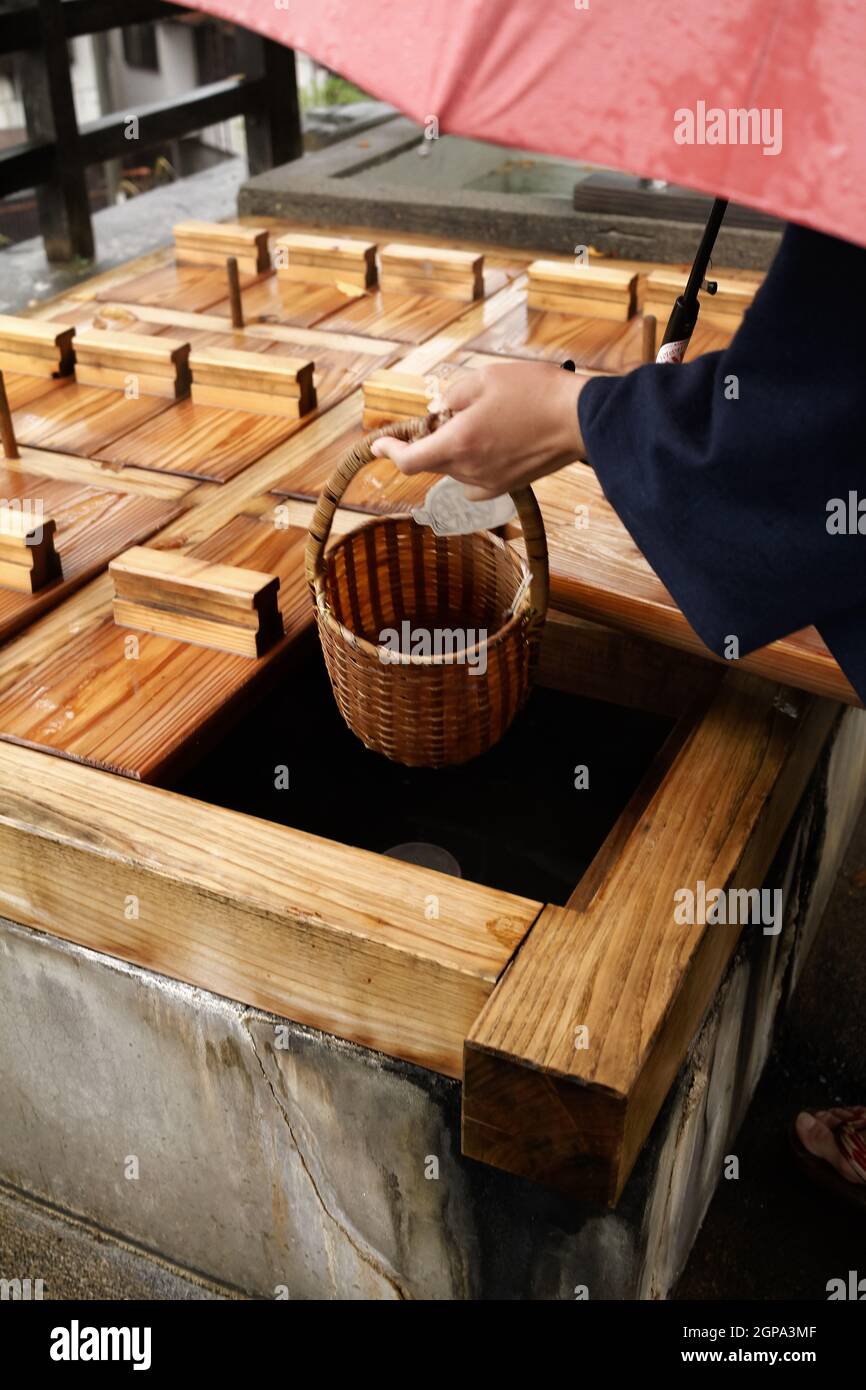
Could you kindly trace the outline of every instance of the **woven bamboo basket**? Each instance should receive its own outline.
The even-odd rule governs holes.
[[[377,517],[326,548],[334,514],[352,477],[372,459],[371,445],[382,435],[412,441],[435,427],[442,417],[431,416],[378,429],[347,452],[319,498],[306,548],[306,576],[310,585],[323,652],[338,707],[347,725],[370,748],[403,765],[434,768],[463,763],[485,752],[501,738],[528,697],[548,600],[548,557],[543,521],[530,488],[512,494],[522,527],[528,563],[500,539],[486,532],[440,536],[407,516]]]

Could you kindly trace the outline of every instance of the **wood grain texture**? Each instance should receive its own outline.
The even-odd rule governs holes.
[[[227,258],[235,258],[240,271],[256,276],[270,269],[270,258],[267,229],[227,223],[210,223],[202,221],[188,220],[173,226],[176,262],[218,267],[224,270]]]
[[[495,324],[466,343],[468,349],[534,360],[559,361],[570,358],[579,366],[615,371],[624,371],[641,364],[641,327],[639,318],[621,323],[595,318],[530,309],[525,298]]]
[[[167,332],[173,336],[181,336],[190,342],[204,340],[198,335],[219,334],[247,350],[254,350],[254,342],[263,340],[267,346],[285,342],[296,355],[307,355],[317,358],[325,348],[362,356],[375,356],[401,349],[401,344],[387,340],[375,340],[359,335],[337,335],[320,329],[266,322],[248,322],[238,335],[220,315],[187,312],[170,308],[113,302],[107,305],[80,305],[80,313],[99,316],[113,310],[127,317],[125,331]]]
[[[80,332],[93,329],[136,334],[153,335],[165,332],[167,322],[174,324],[178,330],[169,335],[189,342],[187,335],[180,330],[182,320],[186,318],[197,324],[200,316],[148,306],[131,305],[109,300],[104,302],[93,299],[67,308],[58,316],[60,320],[73,323]]]
[[[593,471],[583,464],[573,464],[556,474],[540,480],[533,486],[545,521],[549,548],[552,603],[558,608],[581,618],[602,621],[715,661],[719,660],[704,646],[632,540],[605,497]],[[808,628],[741,658],[736,667],[853,705],[861,702],[815,630]]]
[[[50,390],[12,413],[19,443],[94,458],[115,439],[175,407],[175,401],[161,397],[144,395],[134,399],[115,389],[87,386],[74,382],[60,390]]]
[[[82,385],[109,386],[124,390],[132,378],[140,395],[155,395],[173,399],[189,395],[189,343],[169,336],[92,329],[78,330],[75,340],[75,379]]]
[[[94,451],[97,458],[112,464],[167,472],[179,477],[224,482],[240,473],[253,461],[301,428],[303,422],[275,415],[257,414],[200,404],[191,399],[176,403],[170,412],[127,432],[104,447]]]
[[[62,578],[33,594],[16,593],[0,587],[0,641],[5,641],[66,598],[103,567],[115,554],[136,542],[146,539],[181,510],[175,501],[117,492],[2,467],[0,471],[0,496],[7,500],[17,499],[23,504],[41,507],[44,514],[53,517],[56,524],[55,545],[62,567]]]
[[[243,351],[226,347],[206,347],[198,345],[192,355],[190,364],[193,375],[192,394],[194,402],[297,419],[311,412],[317,404],[316,391],[313,378],[314,368],[311,360],[289,356],[284,352],[276,354]]]
[[[188,555],[138,546],[126,550],[109,564],[109,573],[114,585],[113,617],[117,625],[250,657],[261,657],[282,635],[283,629],[277,601],[278,577],[238,566],[214,563]]]
[[[12,371],[4,371],[3,375],[10,408],[14,412],[27,407],[30,403],[73,384],[73,377],[49,378]]]
[[[132,493],[173,501],[190,500],[190,494],[196,486],[195,480],[130,467],[125,469],[103,461],[24,446],[19,461],[6,461],[6,467],[37,473],[59,480],[83,483],[121,493]]]
[[[110,283],[96,293],[95,298],[100,301],[122,300],[126,303],[167,307],[194,312],[208,309],[217,304],[228,304],[227,276],[224,269],[201,266],[184,266],[171,263],[126,278],[114,276]],[[254,285],[258,277],[241,273],[241,288]]]
[[[0,852],[4,865],[0,894],[0,912],[18,922],[450,1076],[459,1075],[463,1038],[496,980],[539,911],[541,904],[391,860],[385,873],[381,857],[150,787],[136,785],[27,750],[0,744]],[[127,921],[122,906],[131,893],[139,899],[139,918]],[[424,910],[431,891],[439,895],[439,918],[428,922]]]
[[[0,370],[17,370],[50,379],[72,373],[74,358],[72,344],[75,327],[68,319],[62,323],[24,317],[0,315]]]
[[[389,242],[381,248],[381,283],[384,290],[415,294],[431,294],[469,303],[484,296],[484,256],[478,252],[462,251],[440,247],[424,247],[413,244]],[[491,288],[501,288],[501,279],[491,282]]]
[[[530,309],[558,312],[613,321],[626,322],[635,310],[637,277],[636,273],[598,263],[588,264],[541,259],[529,264],[527,297]]]
[[[675,892],[703,880],[709,888],[759,888],[838,713],[834,704],[745,677],[727,677],[706,712],[696,713],[666,775],[583,911],[547,907],[471,1030],[466,1047],[463,1104],[463,1152],[584,1198],[614,1205],[736,946],[741,928],[709,924],[685,926],[674,921]],[[576,1048],[575,1029],[586,1028],[587,1046]]]
[[[246,325],[267,324],[311,327],[343,307],[347,301],[347,294],[335,286],[289,280],[272,272],[254,284],[243,288],[242,305]],[[231,310],[229,297],[222,297],[206,306],[212,316],[229,318]],[[352,293],[363,293],[353,289]]]
[[[420,293],[408,293],[373,288],[333,310],[319,325],[335,332],[368,334],[373,337],[381,336],[405,343],[417,344],[431,337],[459,316],[466,307],[462,302]]]
[[[377,283],[376,245],[372,242],[349,238],[296,233],[277,238],[274,243],[274,253],[278,276],[290,281],[338,285],[344,282],[362,289]]]
[[[98,620],[56,639],[56,628],[45,648],[32,641],[28,647],[34,658],[23,669],[14,648],[0,655],[0,737],[55,753],[142,781],[156,781],[177,758],[188,755],[190,740],[230,721],[274,665],[287,657],[291,644],[312,624],[312,611],[303,572],[304,532],[277,529],[272,521],[240,515],[190,552],[193,557],[279,575],[279,603],[286,635],[258,661],[148,634],[129,634],[113,624],[112,585],[108,579]],[[129,658],[129,638],[137,638],[137,655]]]
[[[586,698],[605,701],[670,717],[680,717],[692,702],[715,687],[723,674],[721,670],[695,655],[675,652],[647,639],[640,639],[633,634],[584,620],[551,608],[545,624],[536,676],[538,684]]]
[[[185,331],[194,351],[203,348],[226,348],[314,360],[313,380],[319,407],[323,409],[341,399],[363,381],[369,372],[390,362],[399,346],[393,343],[340,335],[330,335],[314,330],[292,329],[275,325],[266,328],[261,325],[249,327],[241,332],[226,331],[223,321],[209,317],[204,322],[217,327],[187,327]],[[170,325],[158,331],[177,333],[177,326]],[[194,321],[197,316],[184,316]]]

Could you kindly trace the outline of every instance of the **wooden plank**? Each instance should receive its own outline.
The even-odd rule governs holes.
[[[95,329],[130,334],[152,335],[165,332],[165,320],[171,318],[170,312],[153,308],[92,300],[65,308],[61,317],[75,325],[77,333]],[[182,340],[187,340],[184,332],[176,332],[171,335]],[[197,321],[197,316],[192,315],[193,321]]]
[[[0,912],[18,922],[450,1076],[459,1075],[463,1038],[496,980],[538,912],[541,904],[389,859],[386,873],[379,856],[153,788],[121,782],[115,777],[17,747],[0,745],[0,854],[3,860]],[[139,915],[130,922],[121,909],[131,893],[138,899]],[[435,922],[424,915],[431,891],[439,898]]]
[[[217,305],[227,304],[227,281],[225,270],[204,266],[180,266],[169,264],[160,265],[141,274],[127,274],[127,278],[113,277],[95,296],[100,302],[121,299],[125,303],[141,305],[167,306],[184,311],[202,311]],[[254,285],[257,277],[241,274],[242,288]]]
[[[71,375],[58,378],[47,378],[41,375],[26,374],[4,370],[3,375],[10,409],[14,412],[22,409],[31,403],[74,383],[74,379]]]
[[[172,410],[123,434],[95,452],[97,458],[113,465],[153,471],[182,478],[223,483],[243,472],[249,465],[302,427],[303,421],[274,414],[255,414],[205,405],[189,399],[177,403]]]
[[[426,415],[430,406],[429,377],[402,372],[395,368],[387,368],[372,373],[363,381],[363,428],[369,430],[394,420],[422,417]]]
[[[393,353],[402,347],[399,343],[356,335],[340,335],[319,329],[265,322],[246,322],[243,332],[243,347],[250,351],[252,340],[259,339],[267,345],[283,343],[302,346],[295,349],[300,356],[309,355],[318,360],[320,354],[313,349],[327,349],[356,355],[377,357],[384,353]],[[123,316],[128,326],[125,331],[169,331],[192,342],[207,334],[232,335],[223,315],[193,313],[171,308],[115,302],[116,303],[79,306],[82,316],[89,314],[99,316],[112,312]]]
[[[544,260],[533,261],[528,268],[528,304],[530,309],[569,313],[624,322],[635,312],[637,276],[632,272],[606,266]]]
[[[248,394],[294,400],[299,414],[306,414],[316,406],[316,395],[313,380],[314,365],[312,361],[289,356],[284,353],[266,355],[260,352],[248,352],[216,347],[197,347],[190,360],[194,387],[208,386],[225,390],[226,404],[231,408],[233,392],[242,398]]]
[[[712,277],[717,287],[714,295],[702,290],[700,296],[703,312],[713,312],[725,315],[735,315],[738,319],[753,302],[758,284],[749,281]],[[648,275],[643,300],[662,300],[670,311],[677,296],[684,292],[688,277],[680,272],[656,269]]]
[[[445,247],[433,247],[391,242],[383,246],[381,253],[382,279],[383,289],[410,294],[427,294],[441,296],[469,303],[484,295],[484,256],[478,252],[460,251]]]
[[[187,498],[196,485],[195,480],[138,469],[114,467],[102,461],[24,446],[19,461],[5,461],[5,467],[43,475],[47,478],[82,483],[106,489],[119,494],[131,493],[177,502]]]
[[[235,333],[188,330],[193,349],[227,348],[263,354],[268,357],[307,358],[314,352],[312,383],[319,409],[325,409],[351,392],[369,372],[389,363],[395,354],[389,345],[382,344],[383,350],[374,355],[379,345],[368,340],[361,352],[351,345],[359,339],[346,339],[341,335],[333,335],[328,343],[328,335],[318,335],[325,339],[325,344],[311,344],[303,341],[309,331],[282,329],[283,334],[297,332],[298,338],[282,336],[276,340],[248,332]]]
[[[561,361],[570,358],[577,366],[608,371],[625,371],[642,364],[642,318],[634,317],[626,323],[617,323],[606,319],[543,311],[530,308],[525,297],[496,323],[474,337],[466,345],[469,350],[501,354],[530,360]]]
[[[346,284],[342,290],[337,285],[297,282],[273,273],[243,289],[242,299],[245,322],[248,327],[254,324],[293,326],[308,328],[320,323],[330,315],[344,306],[348,299],[362,292],[357,287]],[[231,308],[228,296],[213,300],[208,306],[211,316],[230,318]]]
[[[721,670],[697,656],[682,653],[622,631],[551,609],[545,623],[536,675],[537,684],[587,698],[605,701],[670,717],[678,717],[697,699],[714,688],[722,676]]]
[[[146,395],[131,397],[120,391],[73,382],[59,391],[52,390],[27,403],[26,407],[14,411],[13,419],[19,443],[34,446],[46,446],[55,451],[64,451],[94,459],[108,445],[123,434],[169,410],[177,407],[171,399]]]
[[[529,287],[548,288],[555,292],[596,299],[608,299],[618,303],[634,294],[637,277],[635,272],[598,262],[585,264],[572,261],[559,261],[552,259],[538,259],[531,262],[528,268]]]
[[[405,343],[418,344],[433,336],[459,317],[466,307],[461,301],[425,293],[406,293],[381,289],[374,289],[329,314],[320,325],[337,332],[366,333],[373,337],[381,336]]]
[[[628,304],[621,305],[609,300],[592,298],[588,296],[579,297],[530,287],[527,297],[528,307],[533,310],[566,314],[574,313],[584,317],[596,318],[616,322],[626,322],[633,312],[633,307]]]
[[[75,327],[68,323],[60,324],[14,316],[0,315],[0,369],[22,372],[47,378],[69,375],[73,371],[74,357],[72,345]]]
[[[177,399],[190,393],[189,343],[163,335],[152,335],[100,330],[85,330],[77,334],[75,341],[76,362],[75,367],[76,380],[83,385],[107,386],[125,389],[134,381],[137,393]]]
[[[408,372],[424,374],[441,362],[467,347],[485,331],[507,316],[516,307],[525,303],[525,282],[519,278],[474,304],[433,337],[407,351],[401,361],[401,369]]]
[[[85,330],[78,333],[75,340],[77,362],[100,366],[124,367],[131,371],[146,371],[152,374],[173,377],[189,357],[190,343],[172,337],[99,330]]]
[[[315,359],[313,379],[319,406],[324,407],[340,399],[357,386],[369,372],[389,362],[400,348],[399,344],[385,340],[373,340],[355,335],[331,334],[313,329],[294,328],[275,324],[247,324],[243,331],[232,331],[224,319],[213,315],[195,315],[134,305],[131,312],[142,317],[133,321],[138,329],[175,336],[183,335],[193,348],[214,347]],[[126,311],[128,306],[110,306]]]
[[[304,401],[300,398],[280,395],[270,392],[257,392],[193,383],[192,396],[194,403],[205,406],[224,407],[241,414],[259,414],[276,416],[296,422],[302,418]]]
[[[253,275],[261,274],[271,268],[267,229],[239,224],[221,223],[188,220],[174,225],[173,232],[177,261],[223,268],[228,257],[236,257],[240,271]]]
[[[338,285],[345,283],[364,289],[377,283],[376,244],[351,238],[292,233],[276,239],[274,245],[274,256],[278,275],[285,280]]]
[[[655,795],[583,911],[546,907],[477,1020],[467,1040],[463,1092],[463,1149],[468,1155],[560,1189],[578,1198],[615,1204],[737,944],[740,927],[713,924],[680,925],[674,918],[677,892],[700,884],[725,891],[760,887],[838,713],[834,704],[755,680],[727,678],[705,714],[697,716]]]
[[[187,555],[133,546],[110,563],[108,571],[114,583],[113,616],[117,625],[250,657],[261,657],[284,632],[277,602],[280,578],[238,566],[212,563]]]

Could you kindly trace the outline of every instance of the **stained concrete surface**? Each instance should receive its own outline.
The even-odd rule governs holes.
[[[734,1149],[740,1160],[740,1179],[720,1183],[675,1296],[681,1299],[824,1299],[828,1279],[847,1275],[853,1252],[860,1251],[859,1275],[866,1273],[866,1217],[833,1200],[802,1177],[790,1153],[786,1129],[798,1109],[866,1102],[863,1013],[866,996],[866,812],[860,818],[830,900],[816,945],[809,957]]]
[[[21,1194],[0,1188],[0,1271],[6,1276],[31,1281],[30,1296],[50,1300],[125,1300],[198,1301],[236,1297],[234,1292],[202,1279],[194,1279],[174,1267],[83,1222],[78,1222],[42,1204],[26,1200]],[[36,1279],[43,1280],[37,1295]]]

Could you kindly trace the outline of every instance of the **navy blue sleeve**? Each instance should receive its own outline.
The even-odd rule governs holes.
[[[737,636],[741,655],[811,624],[817,626],[863,699],[866,688],[866,250],[792,225],[731,346],[683,365],[646,365],[620,378],[594,378],[579,398],[579,419],[590,462],[608,498],[635,541],[706,646],[723,656],[727,638]]]

